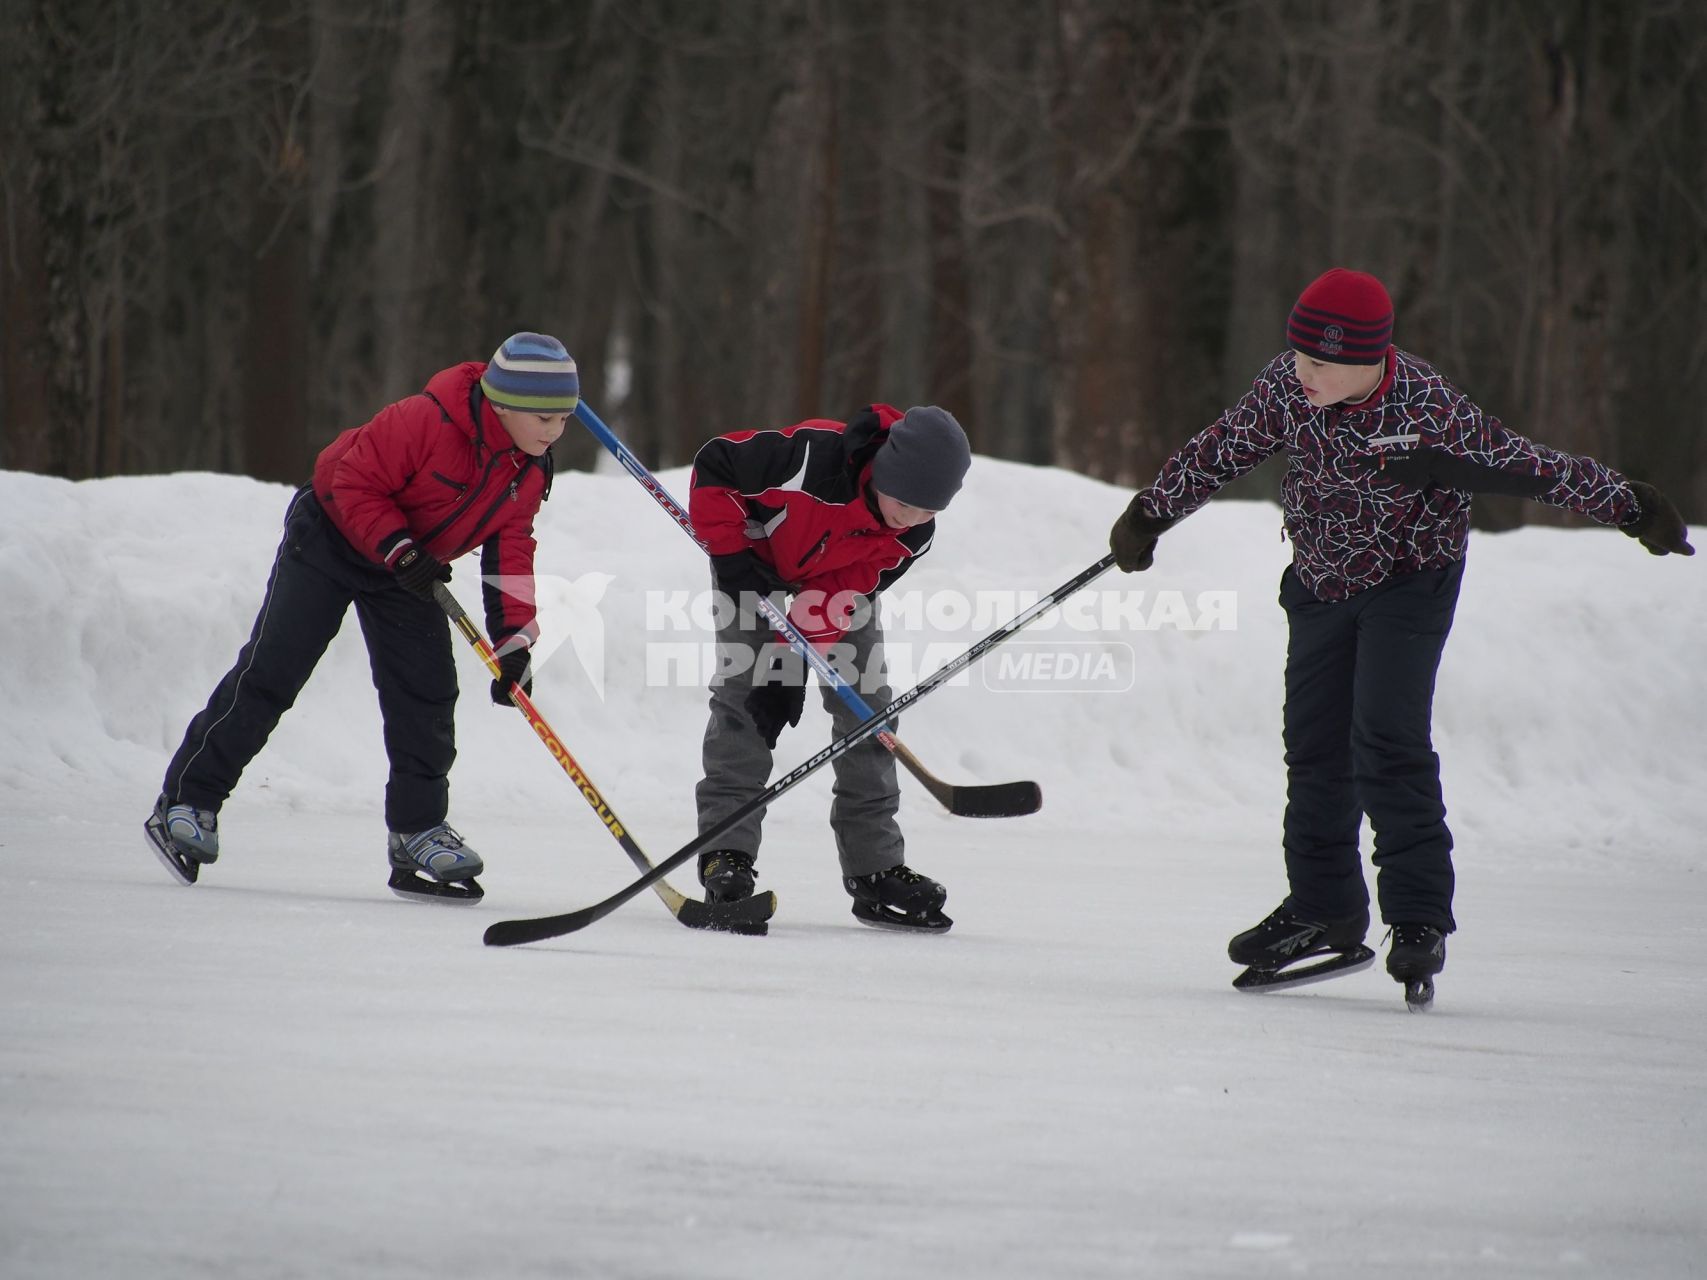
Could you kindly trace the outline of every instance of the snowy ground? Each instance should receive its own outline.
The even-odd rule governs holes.
[[[176,886],[143,847],[140,825],[172,746],[250,627],[287,491],[231,478],[184,476],[76,485],[2,472],[0,682],[0,1277],[690,1277],[1391,1275],[1680,1277],[1700,1274],[1707,1243],[1707,1011],[1697,962],[1707,948],[1702,561],[1653,560],[1616,533],[1536,530],[1477,539],[1439,696],[1438,735],[1459,852],[1459,930],[1434,1013],[1412,1017],[1380,969],[1286,995],[1235,994],[1223,945],[1280,897],[1278,514],[1266,505],[1214,505],[1168,536],[1158,569],[1108,592],[1233,592],[1237,627],[1038,633],[1135,655],[1128,692],[1017,696],[972,683],[939,691],[907,716],[902,737],[939,774],[965,780],[1039,779],[1046,808],[1026,820],[978,824],[945,817],[905,778],[909,861],[949,884],[953,933],[920,939],[859,928],[836,881],[821,778],[779,801],[760,866],[783,906],[763,940],[688,932],[647,895],[581,934],[513,952],[479,945],[485,923],[579,906],[620,888],[632,869],[517,716],[489,705],[472,655],[459,651],[465,690],[452,817],[488,859],[486,902],[475,910],[401,904],[384,890],[377,715],[353,623],[224,812],[226,853],[193,889]],[[537,699],[637,838],[659,859],[689,838],[703,690],[644,687],[645,592],[699,587],[697,553],[623,476],[562,476],[540,531],[546,629],[575,627],[584,663],[603,630],[604,699],[567,649],[545,666]],[[905,583],[923,591],[1049,589],[1097,556],[1122,494],[1077,477],[981,461],[932,554]],[[792,762],[823,738],[816,710],[781,751]],[[963,647],[984,629],[937,627],[921,638]],[[472,606],[479,590],[465,565],[454,589]]]

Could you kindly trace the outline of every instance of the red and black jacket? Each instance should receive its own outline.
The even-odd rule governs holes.
[[[385,407],[366,424],[344,431],[319,454],[312,487],[323,510],[354,549],[388,569],[405,549],[416,544],[446,564],[477,546],[482,548],[483,600],[492,643],[501,649],[529,645],[537,638],[533,583],[535,549],[533,522],[551,481],[550,453],[536,459],[517,448],[478,388],[485,362],[466,362],[432,376],[423,392]]]
[[[697,452],[692,476],[688,514],[701,543],[714,557],[753,549],[796,594],[789,619],[816,647],[827,647],[844,635],[855,599],[871,597],[893,584],[930,545],[935,533],[935,519],[902,531],[888,527],[877,513],[868,486],[871,461],[902,413],[890,405],[869,406],[844,424],[830,419],[811,419],[781,430],[743,431],[712,439]]]

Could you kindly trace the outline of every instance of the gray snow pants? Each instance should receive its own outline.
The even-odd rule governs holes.
[[[774,759],[743,704],[771,646],[781,643],[762,620],[745,629],[737,616],[718,632],[718,668],[709,687],[711,713],[702,748],[704,776],[696,789],[699,831],[702,835],[768,785]],[[833,761],[834,783],[830,816],[843,876],[864,876],[903,863],[904,841],[895,817],[900,799],[894,758],[873,736]],[[874,711],[893,699],[884,667],[881,626],[874,606],[865,621],[846,635],[831,656],[838,669]],[[733,826],[715,841],[713,847],[758,855],[763,809]],[[833,722],[833,738],[850,732],[862,722],[827,684],[821,695]],[[778,744],[787,743],[787,726]]]

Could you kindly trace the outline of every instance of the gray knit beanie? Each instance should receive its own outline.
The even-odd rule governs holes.
[[[914,406],[890,428],[887,440],[879,449],[872,463],[871,482],[878,492],[907,505],[932,511],[945,509],[961,487],[971,461],[971,450],[965,433],[953,415],[937,406]]]

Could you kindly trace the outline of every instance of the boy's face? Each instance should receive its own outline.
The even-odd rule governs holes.
[[[531,456],[542,456],[565,430],[569,414],[561,412],[538,412],[508,408],[494,403],[492,407],[517,447]]]
[[[1318,408],[1346,402],[1356,403],[1368,397],[1385,375],[1385,364],[1367,365],[1350,365],[1324,362],[1294,350],[1295,373],[1310,403]]]
[[[923,523],[933,518],[939,512],[909,505],[892,498],[873,487],[879,512],[886,525],[894,529],[907,529]]]

